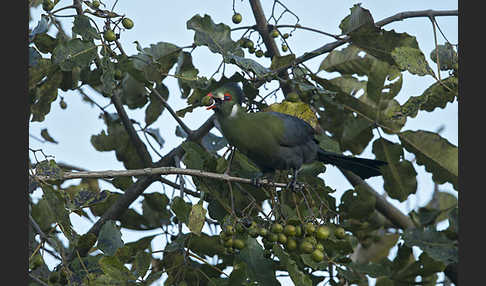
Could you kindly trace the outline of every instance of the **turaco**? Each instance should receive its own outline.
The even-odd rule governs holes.
[[[308,123],[301,119],[287,114],[276,112],[261,112],[247,113],[245,108],[241,106],[244,96],[243,91],[237,83],[229,82],[218,88],[207,95],[214,100],[213,105],[206,108],[214,111],[219,125],[220,130],[229,143],[236,148],[258,166],[263,173],[271,173],[277,170],[294,170],[292,181],[294,185],[298,171],[303,164],[310,163],[317,160],[327,164],[331,164],[343,169],[351,171],[363,179],[381,175],[380,167],[388,163],[383,161],[370,159],[358,158],[327,151],[320,148],[317,141],[314,137],[315,131]]]

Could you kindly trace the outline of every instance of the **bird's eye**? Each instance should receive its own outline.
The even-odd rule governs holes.
[[[225,95],[224,93],[224,98],[225,102],[227,100],[232,100],[232,98],[231,94],[227,93]]]

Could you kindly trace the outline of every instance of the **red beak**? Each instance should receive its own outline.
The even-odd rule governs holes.
[[[210,110],[216,108],[216,104],[214,104],[210,106],[205,109]],[[208,93],[207,96],[209,96],[211,99],[213,97],[212,93]]]

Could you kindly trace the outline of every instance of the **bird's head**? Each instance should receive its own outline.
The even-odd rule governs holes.
[[[233,108],[234,104],[240,105],[242,104],[243,96],[243,92],[239,85],[235,82],[228,82],[211,92],[206,95],[213,99],[214,104],[206,108],[209,110],[211,109],[216,112],[229,113]]]

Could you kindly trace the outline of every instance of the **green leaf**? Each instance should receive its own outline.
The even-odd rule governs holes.
[[[54,139],[52,138],[48,132],[47,128],[43,128],[41,131],[41,137],[47,141],[52,143],[57,144],[58,142]]]
[[[421,229],[411,229],[405,231],[402,237],[406,245],[410,247],[414,246],[418,246],[432,258],[437,261],[439,261],[447,265],[451,263],[458,262],[458,249],[454,241],[448,239],[445,235],[440,232],[430,229],[423,230]]]
[[[407,199],[409,195],[415,193],[417,188],[417,180],[416,178],[417,174],[411,162],[403,159],[403,149],[401,145],[394,143],[382,138],[380,138],[374,141],[372,150],[378,160],[382,160],[388,162],[387,166],[383,167],[382,171],[384,182],[384,188],[392,198],[397,199],[401,202]]]
[[[100,64],[102,72],[100,79],[102,86],[102,91],[108,95],[111,96],[116,86],[115,76],[115,64],[111,61],[109,56],[105,56],[100,60]]]
[[[187,23],[187,30],[195,30],[194,40],[194,44],[198,46],[207,46],[211,52],[220,54],[224,56],[228,53],[235,55],[233,56],[243,57],[244,53],[238,43],[233,41],[230,35],[231,31],[230,27],[222,23],[218,24],[214,23],[209,15],[205,15],[202,17],[199,15],[194,15]]]
[[[205,221],[207,210],[203,209],[202,200],[201,202],[194,205],[193,205],[189,214],[188,222],[188,226],[192,233],[197,234],[195,235],[200,235],[205,222]]]
[[[55,72],[55,73],[48,75],[46,80],[39,86],[33,89],[34,101],[30,107],[32,115],[33,115],[31,121],[36,121],[40,122],[44,121],[45,117],[50,111],[51,103],[56,100],[58,93],[58,89],[62,81],[62,73],[59,71]]]
[[[170,219],[171,215],[167,207],[169,200],[165,195],[161,195],[157,193],[147,195],[142,203],[142,207],[143,215],[148,224],[147,226],[150,228],[156,228],[170,223]]]
[[[134,78],[144,83],[145,80],[152,81],[156,83],[161,83],[162,81],[167,75],[169,71],[174,65],[177,62],[180,49],[179,47],[171,43],[165,42],[159,42],[156,44],[152,44],[148,47],[143,49],[140,53],[131,57],[133,66],[134,69],[143,72],[143,81],[138,76]]]
[[[445,45],[438,45],[435,49],[431,51],[430,56],[433,62],[437,63],[437,55],[439,59],[439,66],[440,70],[458,70],[458,57],[457,53],[452,45],[448,43],[443,44]]]
[[[447,182],[450,182],[457,191],[458,189],[458,148],[436,133],[421,130],[419,131],[405,131],[398,134],[401,142],[407,151],[415,154],[416,158],[417,164],[424,165],[426,170],[432,173],[434,181],[440,184]]]
[[[358,154],[362,153],[373,137],[373,123],[366,119],[359,117],[349,116],[343,123],[343,127],[340,140],[339,142],[342,149],[345,150],[350,150],[354,154]]]
[[[390,267],[386,264],[376,263],[371,263],[365,264],[357,263],[351,262],[353,263],[350,263],[349,267],[354,270],[361,273],[366,274],[374,278],[376,278],[380,276],[391,276],[392,272]]]
[[[47,34],[45,33],[41,33],[43,34],[36,34],[33,40],[34,43],[38,50],[43,53],[51,53],[59,43],[59,39],[54,38]]]
[[[65,71],[69,71],[73,69],[73,67],[78,67],[82,68],[89,65],[96,58],[97,52],[97,47],[91,42],[81,40],[81,39],[76,38],[68,41],[63,42],[56,46],[52,53],[52,61],[60,66],[61,70]]]
[[[374,21],[372,16],[369,10],[362,8],[360,4],[355,4],[351,9],[351,14],[345,17],[341,22],[339,26],[343,34],[348,34],[353,31],[364,26],[372,25],[374,28]]]
[[[328,261],[324,260],[320,262],[318,262],[314,261],[311,254],[300,254],[300,257],[305,265],[309,266],[314,270],[326,270],[326,269],[329,265]]]
[[[339,153],[341,152],[339,145],[339,143],[335,140],[333,139],[329,136],[324,133],[322,133],[315,136],[316,140],[318,140],[319,144],[319,147],[327,151]]]
[[[121,97],[122,103],[126,105],[131,109],[140,108],[144,106],[147,102],[147,96],[148,92],[146,89],[144,84],[136,79],[132,75],[128,74],[122,79],[121,84],[122,90],[123,92]]]
[[[259,243],[254,238],[248,237],[245,243],[245,248],[241,250],[237,256],[237,257],[247,264],[247,272],[249,277],[252,281],[256,281],[264,285],[272,286],[273,285],[280,285],[279,281],[276,279],[275,272],[273,269],[272,264],[269,259],[265,259],[263,249]]]
[[[108,220],[102,226],[98,236],[98,241],[97,246],[104,254],[112,257],[119,248],[123,247],[124,243],[121,238],[121,234],[120,229],[116,225],[114,221]]]
[[[406,33],[396,33],[394,30],[388,31],[369,25],[364,25],[349,33],[351,39],[351,43],[359,47],[363,50],[377,58],[386,62],[391,65],[397,65],[402,71],[406,70],[413,74],[422,75],[435,75],[426,60],[424,55],[419,48],[416,38]]]
[[[91,142],[94,148],[99,151],[115,151],[115,153],[117,160],[121,161],[127,169],[134,169],[143,168],[143,164],[137,152],[124,127],[116,116],[112,116],[111,114],[104,114],[105,122],[108,127],[106,132],[103,130],[100,134],[91,136]],[[147,148],[144,144],[142,148]]]
[[[164,111],[164,106],[161,99],[153,92],[152,91],[149,95],[150,102],[146,109],[145,110],[145,120],[146,126],[148,126],[155,122],[162,113],[163,109]],[[161,84],[157,84],[155,88],[160,95],[166,100],[168,99],[169,95],[169,90],[164,84],[160,83]]]
[[[44,160],[35,165],[37,166],[35,167],[36,175],[43,176],[47,176],[54,180],[63,178],[63,170],[58,166],[54,160]]]
[[[458,77],[452,76],[442,80],[442,83],[438,82],[435,83],[425,90],[423,94],[419,96],[411,96],[403,106],[401,107],[403,115],[412,117],[412,118],[416,116],[419,110],[424,110],[429,112],[433,111],[436,107],[445,108],[448,102],[453,102],[458,95]]]
[[[115,256],[102,256],[98,262],[103,272],[118,282],[122,282],[125,283],[129,281],[135,281],[136,277],[131,273],[129,269],[125,267],[121,261]]]
[[[192,208],[192,207],[191,203],[185,202],[182,198],[178,197],[175,197],[172,201],[170,208],[174,212],[176,216],[180,221],[186,223],[187,225],[189,214]]]
[[[448,218],[450,211],[457,207],[458,203],[457,197],[449,193],[445,192],[439,192],[441,191],[434,193],[432,200],[426,205],[426,208],[431,209],[435,209],[439,211],[439,215],[437,217],[435,221],[437,223],[444,220]]]
[[[100,203],[104,201],[108,198],[109,192],[105,191],[100,192],[95,190],[87,189],[80,189],[73,195],[69,204],[69,208],[73,211],[86,207]]]
[[[90,41],[94,39],[101,39],[101,38],[96,29],[92,26],[91,27],[90,19],[88,16],[84,15],[76,15],[74,18],[73,26],[72,28],[72,32],[79,35],[86,41]]]
[[[51,225],[55,222],[55,217],[53,212],[51,209],[47,200],[45,196],[38,200],[36,204],[32,204],[32,208],[31,210],[32,216],[39,226],[44,233],[48,233],[51,229]]]
[[[186,78],[197,79],[198,69],[195,68],[192,62],[192,57],[189,52],[181,51],[179,54],[175,74],[181,78],[177,79],[181,93],[181,98],[187,98],[191,90],[191,86],[187,82]]]
[[[72,241],[73,237],[73,231],[71,223],[68,212],[65,206],[65,199],[62,194],[59,190],[55,190],[50,186],[44,184],[41,186],[43,191],[43,195],[47,202],[50,210],[54,217],[56,222],[60,225],[61,230],[68,240]]]
[[[364,94],[359,99],[341,89],[341,87],[335,84],[339,82],[332,82],[313,75],[310,77],[326,89],[338,92],[331,97],[325,95],[321,95],[322,103],[327,111],[319,111],[321,117],[320,122],[322,127],[335,133],[340,137],[342,133],[343,123],[345,119],[351,117],[353,112],[358,114],[371,123],[375,122],[380,126],[382,126],[385,132],[393,134],[399,132],[406,122],[406,117],[401,115],[401,108],[398,102],[393,99],[382,98],[376,101]],[[359,90],[359,85],[355,79],[348,78],[338,83],[345,84],[345,87],[354,91]]]
[[[275,244],[272,249],[274,253],[279,259],[282,264],[287,270],[294,285],[301,286],[312,286],[312,281],[307,274],[303,273],[298,267],[297,263],[284,251],[282,249],[279,245]]]
[[[344,193],[341,198],[341,205],[338,207],[344,217],[349,218],[363,219],[371,215],[375,209],[376,198],[365,188],[361,185],[357,185],[354,190],[349,190]]]
[[[256,77],[263,77],[267,74],[271,72],[272,71],[268,69],[257,62],[255,60],[236,55],[237,54],[228,53],[225,58],[226,59],[231,63],[236,65],[245,71],[254,73]]]
[[[350,45],[341,50],[335,50],[331,51],[321,63],[319,67],[318,71],[324,70],[328,72],[338,72],[344,75],[349,75],[356,74],[362,76],[367,75],[375,58],[367,55],[363,57],[358,55],[362,50],[356,46]]]
[[[287,54],[289,55],[280,56],[274,55],[276,56],[272,57],[272,61],[270,66],[270,70],[277,70],[282,67],[285,66],[287,66],[292,63],[295,59],[295,54]]]
[[[134,263],[136,271],[136,276],[141,277],[143,278],[146,274],[149,269],[152,259],[152,255],[144,251],[138,251],[135,257],[135,263]]]

